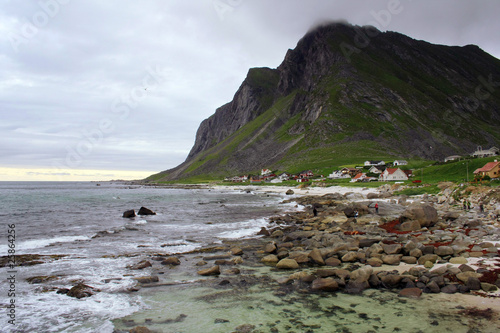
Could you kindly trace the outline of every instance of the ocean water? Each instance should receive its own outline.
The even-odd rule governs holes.
[[[483,318],[468,317],[460,313],[465,307],[476,305],[460,295],[423,295],[421,299],[403,299],[397,296],[397,291],[366,290],[362,295],[349,295],[341,293],[311,293],[307,285],[279,284],[278,279],[291,273],[245,260],[239,267],[241,274],[228,274],[232,266],[222,266],[221,277],[201,277],[196,274],[198,262],[204,257],[203,253],[188,253],[198,248],[219,245],[224,241],[237,243],[240,238],[252,238],[261,227],[268,225],[267,216],[295,209],[293,205],[282,205],[283,196],[235,191],[170,189],[105,183],[98,186],[94,183],[0,183],[0,217],[3,229],[0,253],[5,257],[9,251],[8,232],[15,225],[15,254],[44,254],[43,264],[0,268],[0,309],[0,332],[71,332],[100,333],[127,332],[135,326],[146,326],[154,332],[206,333],[211,332],[434,332],[500,332],[500,322],[496,314],[491,322]],[[127,267],[155,254],[178,253],[182,265],[171,267],[155,264],[149,269],[132,271]],[[100,290],[94,296],[78,299],[56,293],[58,288],[70,288],[80,281]],[[133,277],[157,275],[161,281],[134,292],[128,290],[137,284]],[[127,209],[138,209],[142,206],[152,209],[157,215],[124,219],[121,214]],[[15,325],[9,324],[9,316],[11,300],[15,301]],[[262,249],[258,242],[248,240],[249,252]],[[27,279],[41,276],[49,279],[42,283],[29,283]],[[10,295],[12,273],[15,277],[15,297]]]
[[[15,326],[9,323],[10,318],[4,314],[0,319],[0,332],[113,332],[112,320],[147,308],[143,296],[127,292],[135,283],[127,266],[137,263],[140,257],[150,253],[183,253],[211,244],[216,245],[227,239],[246,237],[254,234],[267,224],[265,217],[286,209],[286,205],[280,205],[281,197],[235,191],[173,189],[125,185],[118,183],[103,183],[99,185],[90,182],[60,183],[41,182],[25,183],[0,182],[0,217],[3,229],[0,245],[1,257],[8,254],[8,228],[15,229],[15,254],[64,255],[59,259],[44,259],[45,263],[32,266],[2,267],[0,271],[2,277],[0,285],[1,307],[5,308],[13,299],[15,303]],[[83,282],[102,291],[89,298],[78,299],[55,293],[56,288],[71,288],[77,282]],[[136,217],[131,219],[122,218],[124,210],[133,209],[137,212],[142,205],[154,211],[157,215]],[[15,271],[15,297],[8,297],[10,285],[7,280],[11,271]],[[37,276],[52,277],[48,282],[37,284],[28,283],[26,279]]]

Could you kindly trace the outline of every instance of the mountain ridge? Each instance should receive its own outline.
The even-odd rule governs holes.
[[[360,27],[342,23],[321,25],[305,34],[294,48],[287,51],[283,61],[277,68],[252,68],[230,102],[218,108],[213,115],[202,122],[197,132],[195,142],[185,162],[177,167],[152,176],[150,180],[168,181],[202,175],[222,175],[254,172],[264,167],[283,169],[319,164],[341,165],[349,153],[351,159],[391,156],[405,158],[440,159],[448,155],[463,154],[479,145],[498,145],[500,141],[499,129],[500,117],[500,82],[500,61],[474,45],[458,46],[435,45],[394,32],[380,32],[363,44],[359,42],[360,35],[373,36],[374,27]]]

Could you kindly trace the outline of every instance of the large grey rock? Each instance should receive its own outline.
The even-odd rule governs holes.
[[[339,287],[337,282],[332,278],[318,278],[320,279],[315,279],[312,283],[312,287],[311,285],[312,290],[319,291],[334,291],[338,290]]]
[[[437,210],[433,206],[426,204],[414,203],[407,207],[407,208],[404,212],[400,218],[401,222],[412,221],[418,221],[421,227],[429,227],[434,225],[438,221],[438,217]]]
[[[293,259],[288,259],[284,258],[286,259],[281,259],[276,265],[277,268],[282,269],[297,269],[299,268],[299,264]]]

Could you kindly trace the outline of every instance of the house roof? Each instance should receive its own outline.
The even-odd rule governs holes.
[[[492,170],[497,166],[500,165],[500,162],[489,162],[481,168],[475,170],[474,173],[484,172],[488,172]]]
[[[362,177],[366,175],[363,173],[359,173],[354,177],[352,178],[353,180],[362,178]]]
[[[387,174],[392,174],[396,172],[396,171],[400,169],[398,168],[388,168],[385,170],[389,173]]]

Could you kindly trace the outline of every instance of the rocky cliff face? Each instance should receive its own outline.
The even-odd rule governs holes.
[[[372,28],[335,23],[318,27],[304,36],[293,50],[289,50],[278,69],[260,68],[251,69],[232,101],[216,110],[215,114],[202,122],[198,130],[195,143],[185,162],[178,167],[155,176],[155,179],[174,179],[204,174],[248,173],[266,167],[294,169],[314,165],[336,165],[370,158],[383,157],[439,159],[451,154],[465,154],[479,145],[500,145],[500,61],[475,46],[453,47],[432,44],[392,32],[383,33]]]

